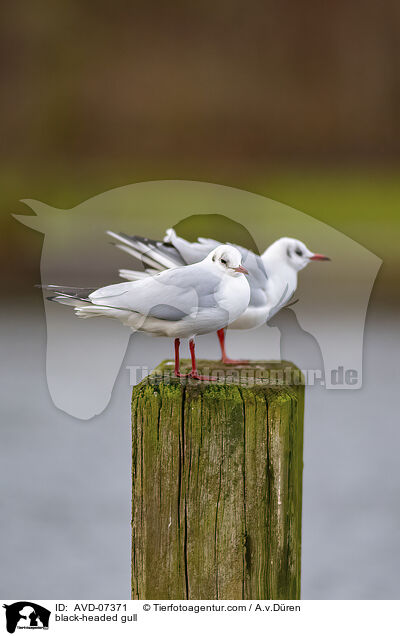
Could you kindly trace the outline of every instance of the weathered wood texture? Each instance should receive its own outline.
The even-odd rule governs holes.
[[[170,374],[171,362],[165,362],[133,389],[132,410],[133,442],[132,597],[136,599],[298,599],[300,595],[300,568],[304,386],[295,383],[299,378],[298,370],[290,363],[253,363],[240,372],[248,377],[238,377],[239,369],[228,370],[232,377],[228,382],[209,383],[177,380]],[[200,372],[224,368],[219,363],[199,361]],[[251,380],[255,372],[274,377]]]

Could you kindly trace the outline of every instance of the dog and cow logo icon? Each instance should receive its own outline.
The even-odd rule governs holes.
[[[51,612],[47,609],[36,603],[29,601],[19,601],[9,605],[5,604],[3,606],[6,612],[6,623],[7,631],[12,634],[14,633],[16,629],[48,629],[50,616]]]

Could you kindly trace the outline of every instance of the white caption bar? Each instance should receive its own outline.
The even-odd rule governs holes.
[[[320,635],[329,636],[379,633],[383,631],[390,634],[397,623],[400,601],[179,601],[127,601],[37,600],[33,601],[6,600],[1,602],[1,621],[2,633],[13,633],[20,636],[35,632],[35,636],[55,634],[109,634],[111,629],[113,634],[148,634],[150,630],[163,630],[157,633],[174,636],[181,634],[187,635],[187,631],[210,629],[215,633],[225,629],[234,634],[242,633],[247,628],[261,628],[271,634],[282,636]]]

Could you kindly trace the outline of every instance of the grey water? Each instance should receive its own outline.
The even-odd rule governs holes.
[[[41,302],[33,302],[29,307],[18,305],[9,309],[1,324],[2,343],[0,475],[1,479],[0,596],[5,599],[130,599],[130,472],[131,462],[129,365],[139,361],[151,367],[164,358],[171,356],[172,344],[166,339],[154,340],[138,335],[132,337],[109,404],[103,413],[88,421],[80,421],[58,410],[52,402],[47,388],[45,367],[46,325]],[[394,599],[400,597],[400,479],[399,462],[400,432],[397,397],[400,351],[397,323],[392,313],[372,310],[368,313],[365,334],[363,386],[360,390],[327,390],[318,386],[307,388],[305,424],[302,565],[302,599]],[[257,357],[257,334],[235,333],[230,342],[234,355]],[[211,335],[198,340],[202,357],[216,357],[216,339]],[[310,351],[315,343],[307,339]],[[295,349],[291,358],[297,363]],[[285,357],[291,354],[289,345]]]

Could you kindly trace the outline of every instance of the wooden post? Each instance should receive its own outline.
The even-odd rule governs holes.
[[[133,389],[132,410],[133,444],[132,592],[133,599],[298,599],[300,595],[300,566],[304,389],[300,372],[290,363],[255,362],[245,367],[230,369],[219,363],[199,360],[200,373],[227,374],[225,381],[209,382],[178,380],[172,374],[172,361],[165,362]],[[183,372],[187,361],[180,361]]]

